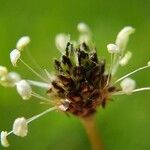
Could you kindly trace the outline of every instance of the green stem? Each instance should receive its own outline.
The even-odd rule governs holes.
[[[102,142],[101,144],[101,140],[97,133],[96,126],[95,117],[93,116],[89,116],[91,117],[82,118],[82,122],[86,131],[90,142],[92,147],[92,150],[104,150],[103,147]]]

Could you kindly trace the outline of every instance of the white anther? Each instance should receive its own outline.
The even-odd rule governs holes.
[[[57,48],[61,53],[65,53],[65,51],[67,44],[70,40],[70,36],[62,33],[61,33],[57,35],[56,34],[55,40],[55,44]]]
[[[119,49],[117,45],[115,44],[108,44],[107,47],[109,53],[119,53]]]
[[[21,55],[20,51],[16,49],[15,49],[11,51],[10,55],[10,59],[13,66],[16,66],[16,64]]]
[[[7,139],[7,135],[8,135],[7,131],[2,131],[1,134],[1,139],[0,137],[1,141],[1,145],[4,147],[9,147],[9,144]]]
[[[13,133],[18,136],[23,137],[25,137],[26,136],[28,132],[28,129],[27,120],[23,117],[19,118],[18,118],[14,121],[13,128]]]
[[[132,54],[129,50],[124,56],[119,62],[119,63],[121,66],[125,66],[127,63],[128,65],[128,63],[132,56]]]
[[[84,33],[88,33],[90,30],[88,26],[88,25],[83,22],[82,22],[78,24],[77,27],[78,31]]]
[[[126,78],[123,80],[122,81],[120,84],[121,87],[123,92],[127,94],[131,94],[135,88],[136,87],[136,83],[133,79],[129,78]]]
[[[16,45],[16,48],[21,51],[22,50],[30,43],[30,37],[28,36],[25,36],[21,37],[18,41]]]
[[[3,77],[7,75],[8,73],[8,71],[6,67],[2,66],[0,66],[0,77]]]
[[[5,76],[3,76],[0,80],[0,84],[5,87],[14,87],[16,83],[17,82],[21,80],[21,78],[19,74],[15,72],[10,72]]]
[[[24,80],[22,80],[16,83],[16,85],[17,91],[21,97],[25,100],[26,100],[30,99],[32,91],[30,84],[26,81]]]
[[[116,45],[118,45],[120,51],[121,49],[123,51],[125,49],[130,35],[134,33],[135,29],[134,28],[130,26],[127,26],[125,27],[118,33],[116,41]]]

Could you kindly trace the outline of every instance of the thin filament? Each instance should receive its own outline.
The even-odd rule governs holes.
[[[115,84],[119,82],[129,76],[137,72],[147,68],[150,67],[150,66],[145,66],[140,68],[139,68],[131,72],[120,78],[116,81],[113,83]]]
[[[50,84],[43,82],[36,81],[30,80],[26,80],[30,83],[28,84],[39,87],[46,89],[49,89],[51,85],[52,84]]]
[[[27,55],[31,61],[34,66],[35,64],[36,69],[37,68],[42,74],[43,70],[34,58],[32,54],[31,53],[27,47],[26,54],[27,52]]]
[[[42,80],[46,82],[48,81],[44,78],[38,73],[33,69],[26,63],[21,59],[19,58],[22,63],[31,71],[38,77]]]
[[[45,101],[49,101],[47,102],[51,101],[49,99],[42,96],[34,92],[33,91],[31,95],[39,99]]]
[[[111,60],[109,69],[108,74],[107,83],[106,81],[106,86],[104,87],[107,87],[109,83],[110,78],[112,70],[112,67],[114,59],[114,55],[112,53],[111,55]]]
[[[145,88],[140,88],[133,90],[131,94],[134,93],[144,91],[150,90],[150,87],[143,87]],[[111,95],[124,95],[127,94],[122,91],[114,93]]]
[[[39,114],[34,116],[29,119],[28,120],[27,122],[28,124],[37,119],[40,117],[41,117],[46,114],[59,108],[56,106],[51,108],[50,108]]]

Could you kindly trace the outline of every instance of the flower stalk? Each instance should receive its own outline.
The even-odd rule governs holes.
[[[91,144],[92,150],[104,150],[104,149],[101,138],[98,134],[96,127],[95,115],[93,115],[83,118],[82,119],[82,123],[86,131],[88,137]]]

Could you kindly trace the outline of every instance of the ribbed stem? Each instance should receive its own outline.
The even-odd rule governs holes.
[[[82,118],[82,122],[86,131],[90,142],[92,147],[92,150],[104,150],[103,147],[101,140],[101,139],[98,135],[96,128],[96,126],[95,117],[93,116],[89,116],[91,117]]]

